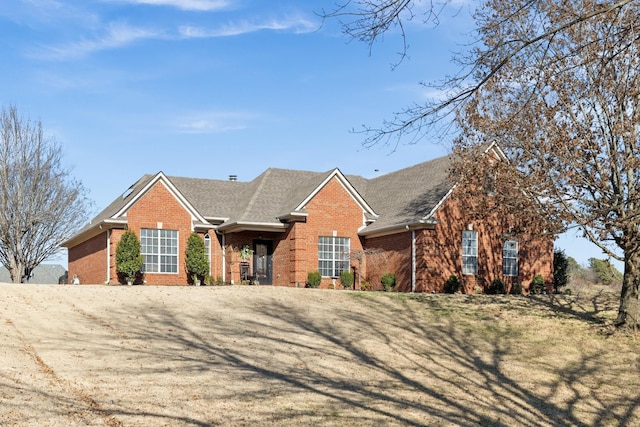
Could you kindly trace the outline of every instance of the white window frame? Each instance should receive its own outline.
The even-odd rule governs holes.
[[[462,230],[462,275],[478,275],[478,232],[474,230]]]
[[[326,236],[318,236],[318,269],[322,277],[339,277],[341,272],[346,270],[350,270],[350,237]]]
[[[144,260],[143,273],[170,274],[178,274],[179,258],[179,234],[177,230],[142,228],[141,231],[141,241],[142,253]]]
[[[204,242],[205,254],[210,265],[211,263],[211,239],[209,233],[204,234]]]
[[[515,240],[505,240],[503,247],[503,275],[509,277],[518,277],[518,242]]]

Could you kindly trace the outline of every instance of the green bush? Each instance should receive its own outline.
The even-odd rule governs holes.
[[[206,255],[203,238],[198,233],[192,232],[187,241],[187,246],[185,252],[185,263],[187,272],[193,283],[204,280],[205,276],[209,274],[209,262]]]
[[[499,279],[494,279],[488,289],[489,293],[494,295],[505,294],[506,294],[506,287],[503,281]]]
[[[516,295],[521,295],[523,290],[522,285],[519,281],[514,282],[511,289],[511,294]]]
[[[117,244],[116,249],[116,269],[118,274],[118,278],[121,283],[133,283],[141,276],[141,272],[144,262],[143,257],[141,254],[141,246],[136,234],[129,230],[126,230]]]
[[[530,285],[530,293],[536,295],[541,294],[543,293],[545,289],[545,285],[543,277],[540,275],[536,275],[533,279]]]
[[[318,288],[320,285],[322,277],[319,271],[310,271],[312,272],[308,272],[307,279],[306,287],[311,288]]]
[[[348,270],[343,270],[340,275],[340,280],[341,284],[344,288],[345,289],[351,289],[352,286],[354,282],[354,273]]]
[[[207,286],[212,286],[215,282],[214,278],[211,275],[207,274],[204,279],[204,284]]]
[[[365,281],[360,284],[360,290],[363,291],[370,291],[372,287],[370,282],[369,281]]]
[[[388,292],[392,291],[396,283],[396,278],[395,274],[391,273],[385,273],[381,278],[381,283],[386,291]]]
[[[447,280],[444,285],[444,292],[449,294],[453,294],[458,292],[461,289],[462,285],[459,279],[456,275],[451,275]]]
[[[568,282],[569,278],[569,261],[564,251],[557,249],[555,251],[554,249],[553,266],[554,292],[557,293],[559,292],[559,288],[566,286]]]

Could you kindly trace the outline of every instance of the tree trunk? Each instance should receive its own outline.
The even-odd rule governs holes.
[[[639,296],[640,274],[640,252],[634,251],[635,252],[625,254],[624,271],[624,275],[618,316],[615,322],[616,326],[622,326],[635,329],[640,325],[640,305]]]

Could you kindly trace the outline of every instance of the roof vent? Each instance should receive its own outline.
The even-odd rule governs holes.
[[[229,175],[229,181],[237,181],[237,175],[235,175],[231,174],[233,175]]]

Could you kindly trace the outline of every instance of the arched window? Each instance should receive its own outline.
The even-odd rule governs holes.
[[[204,240],[205,252],[208,262],[211,263],[211,242],[210,237],[208,233],[207,232],[204,236]]]

